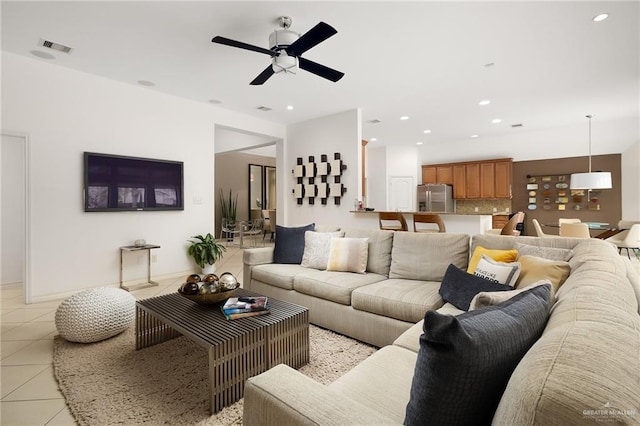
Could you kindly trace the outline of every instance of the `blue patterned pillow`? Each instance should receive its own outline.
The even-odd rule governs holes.
[[[410,400],[406,408],[405,425],[489,425],[512,373],[522,358],[541,335],[547,322],[551,304],[551,291],[549,285],[535,287],[497,305],[455,316],[440,314],[434,311],[428,311],[425,316],[423,330],[410,393]]]
[[[273,263],[286,264],[301,264],[304,251],[305,241],[304,235],[306,231],[314,231],[315,227],[314,223],[300,227],[286,227],[277,225],[276,229],[274,250]]]

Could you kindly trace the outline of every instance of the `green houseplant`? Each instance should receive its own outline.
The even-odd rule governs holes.
[[[227,196],[224,191],[220,189],[219,197],[220,201],[221,213],[222,218],[221,225],[222,231],[227,235],[227,241],[233,241],[233,231],[235,224],[237,213],[238,193],[234,197],[230,189]]]
[[[195,240],[188,240],[191,244],[188,248],[188,253],[203,270],[203,273],[213,273],[215,270],[214,263],[223,258],[223,252],[226,252],[226,247],[219,243],[217,243],[211,233],[208,233],[204,236],[200,235],[192,236]]]

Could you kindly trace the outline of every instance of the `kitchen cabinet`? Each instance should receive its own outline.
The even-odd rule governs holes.
[[[481,195],[480,190],[480,163],[469,163],[465,165],[466,183],[466,199],[479,199]]]
[[[466,166],[463,164],[455,164],[452,167],[453,199],[466,199]]]
[[[512,196],[511,185],[512,187],[512,161],[511,160],[507,161],[495,161],[495,198],[506,198],[510,199]]]
[[[422,184],[436,184],[437,182],[437,167],[435,166],[422,166]]]
[[[435,165],[433,166],[422,166],[422,184],[453,184],[452,173],[452,165]]]
[[[453,199],[511,199],[512,171],[512,158],[501,159],[430,165],[422,165],[422,184],[434,183],[453,185]]]
[[[501,229],[506,225],[509,220],[509,215],[507,214],[497,214],[492,216],[492,228],[495,229]]]
[[[495,163],[491,162],[481,162],[480,165],[480,199],[488,199],[495,198]]]

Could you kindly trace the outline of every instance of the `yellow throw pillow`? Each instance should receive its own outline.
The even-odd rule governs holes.
[[[526,287],[540,280],[549,280],[552,285],[552,293],[555,294],[568,277],[571,271],[569,263],[562,261],[556,261],[528,255],[522,255],[518,260],[521,265],[521,271],[516,283],[516,289]]]
[[[481,259],[483,254],[492,259],[496,261],[508,263],[515,262],[518,257],[518,252],[516,249],[506,250],[488,249],[482,246],[477,246],[473,253],[468,266],[467,272],[473,274],[478,264]]]
[[[366,271],[368,256],[368,238],[339,238],[333,237],[331,240],[329,255],[326,271],[333,271],[352,272],[364,274]]]

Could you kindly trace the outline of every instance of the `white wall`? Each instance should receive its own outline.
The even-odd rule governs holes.
[[[185,250],[189,236],[213,231],[214,175],[214,127],[216,123],[283,138],[285,127],[202,103],[185,100],[133,85],[129,85],[24,57],[3,52],[2,61],[2,129],[27,133],[30,137],[30,249],[29,262],[31,285],[30,301],[37,301],[91,287],[116,284],[119,279],[119,248],[141,238],[163,247],[154,251],[158,261],[151,266],[155,278],[191,270],[195,267]],[[185,211],[150,212],[84,213],[82,201],[83,172],[82,155],[84,151],[89,151],[183,161],[185,182],[184,195]],[[146,276],[146,256],[140,252],[127,256],[125,280],[139,279]]]
[[[640,140],[622,153],[621,164],[622,188],[621,187],[622,210],[622,219],[627,220],[640,220]]]
[[[25,138],[12,136],[3,134],[0,151],[1,161],[1,204],[2,208],[1,223],[1,261],[0,265],[1,277],[0,284],[5,285],[22,283],[24,278],[25,230],[25,168],[26,142]]]
[[[371,207],[377,210],[385,210],[387,201],[387,146],[369,148],[367,144],[366,153],[366,178],[367,188],[366,207]]]
[[[323,225],[338,225],[344,227],[358,227],[358,222],[350,210],[354,209],[354,199],[358,197],[358,191],[360,179],[361,163],[360,149],[361,145],[361,110],[355,109],[341,113],[291,125],[287,128],[287,135],[283,148],[283,164],[278,164],[278,199],[283,201],[285,212],[284,218],[280,213],[282,208],[278,208],[278,224],[292,226],[314,222]],[[317,197],[314,205],[309,205],[307,198],[302,205],[298,205],[291,192],[297,180],[290,174],[300,156],[306,161],[311,154],[319,161],[322,154],[326,154],[330,160],[336,152],[341,154],[342,161],[347,167],[340,179],[347,189],[339,206],[335,205],[333,198],[329,199],[327,205],[322,205]]]

